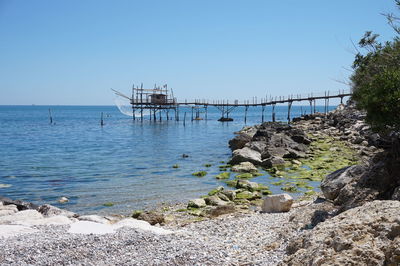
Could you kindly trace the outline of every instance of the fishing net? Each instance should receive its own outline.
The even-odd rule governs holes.
[[[132,107],[129,100],[123,97],[117,95],[115,99],[114,100],[115,103],[121,113],[128,116],[133,117],[133,112]],[[135,117],[141,117],[141,113],[140,109],[136,109],[135,112]],[[150,114],[150,110],[145,110],[147,109],[143,110],[143,116],[149,116]]]

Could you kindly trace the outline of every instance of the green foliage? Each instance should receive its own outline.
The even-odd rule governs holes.
[[[174,164],[172,167],[176,169],[180,167],[179,166],[178,164]]]
[[[103,206],[107,207],[111,207],[114,206],[114,203],[110,202],[106,202],[108,203],[104,203]]]
[[[378,132],[385,133],[393,130],[400,131],[400,40],[399,36],[400,32],[398,25],[398,19],[392,14],[386,14],[389,23],[395,31],[397,35],[390,41],[383,43],[378,42],[378,35],[368,31],[360,41],[358,45],[366,51],[364,54],[359,52],[356,56],[353,64],[354,72],[351,77],[353,92],[352,98],[356,103],[358,108],[367,111],[366,121],[371,125],[372,129]],[[396,1],[397,6],[400,8],[400,2]]]

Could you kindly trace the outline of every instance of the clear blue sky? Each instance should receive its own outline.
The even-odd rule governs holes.
[[[86,0],[44,1],[0,0],[0,104],[35,104],[112,105],[114,96],[109,88],[114,88],[129,94],[132,83],[143,83],[149,87],[158,84],[169,83],[178,98],[231,99],[250,99],[254,96],[263,97],[267,94],[283,95],[341,89],[348,87],[338,82],[348,77],[354,50],[350,40],[357,42],[366,30],[374,30],[388,40],[393,34],[381,12],[394,12],[394,0],[316,0],[246,1],[224,0],[116,1]]]

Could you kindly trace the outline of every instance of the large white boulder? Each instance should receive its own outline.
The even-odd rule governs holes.
[[[38,212],[39,211],[33,210],[24,210],[13,214],[0,217],[0,224],[18,224],[22,222],[28,222],[32,220],[34,220],[43,219],[43,215]]]
[[[290,210],[293,203],[293,199],[290,195],[286,194],[279,194],[275,195],[270,195],[265,198],[262,205],[262,212],[271,213],[287,212]]]

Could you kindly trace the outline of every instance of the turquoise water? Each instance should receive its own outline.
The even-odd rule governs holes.
[[[190,121],[191,113],[189,109],[180,109],[181,119],[186,110],[187,114],[186,126],[181,122],[163,120],[155,123],[146,120],[142,123],[120,113],[115,106],[0,106],[0,195],[12,198],[25,200],[40,204],[48,203],[81,213],[127,213],[135,209],[150,208],[162,203],[171,203],[185,201],[205,194],[210,190],[225,183],[214,178],[219,172],[220,161],[228,161],[231,153],[227,142],[234,136],[233,132],[241,129],[244,125],[244,110],[236,109],[232,114],[234,122],[224,123],[216,121],[221,115],[217,109],[209,108],[207,121]],[[252,125],[261,122],[261,108],[249,108],[247,124]],[[277,119],[285,122],[287,114],[287,106],[279,106],[277,110]],[[292,110],[292,117],[300,115],[301,110],[309,112],[309,108],[294,106]],[[208,175],[201,178],[192,176],[192,172],[206,170]],[[273,179],[263,176],[253,180],[267,184]],[[61,205],[56,200],[64,195],[71,201]],[[54,124],[49,124],[48,109],[51,108]],[[271,119],[271,108],[266,108],[265,119]],[[105,125],[100,127],[100,115],[103,111]],[[270,186],[273,192],[280,193],[279,187]],[[108,202],[115,203],[111,208],[102,205]],[[175,169],[171,167],[177,163],[181,168]],[[189,158],[182,158],[182,153],[188,154]],[[208,163],[214,165],[209,168],[203,166]],[[323,111],[323,106],[317,106],[317,110]]]

